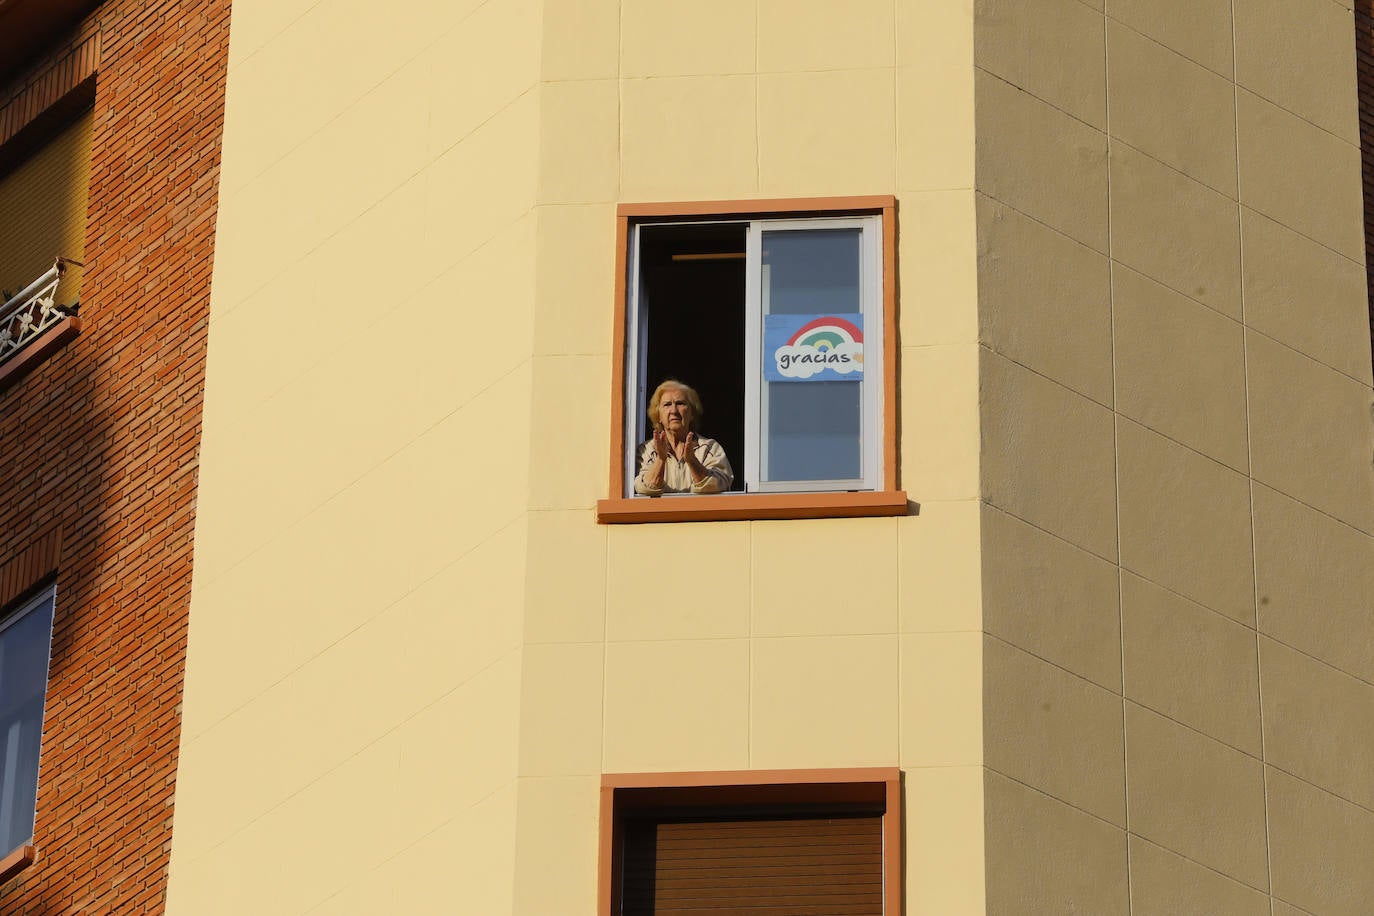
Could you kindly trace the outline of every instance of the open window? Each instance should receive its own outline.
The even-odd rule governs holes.
[[[633,521],[897,514],[906,512],[906,496],[896,489],[895,201],[890,197],[622,206],[620,210],[620,263],[618,269],[613,460],[610,498],[598,505],[600,521]],[[715,496],[635,497],[633,483],[650,430],[645,408],[656,385],[672,377],[696,388],[705,407],[701,432],[721,444],[736,473],[731,493]]]

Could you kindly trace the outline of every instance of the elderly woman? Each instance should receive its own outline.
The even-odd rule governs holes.
[[[660,384],[652,394],[647,412],[653,428],[653,437],[641,447],[639,470],[634,483],[635,493],[648,496],[657,496],[665,493],[686,493],[703,494],[723,492],[729,489],[733,480],[733,472],[723,448],[715,440],[697,435],[695,431],[703,411],[699,396],[693,388],[670,378]]]

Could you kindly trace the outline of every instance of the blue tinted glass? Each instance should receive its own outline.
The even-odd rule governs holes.
[[[845,381],[803,383],[769,383],[768,466],[764,471],[764,478],[771,481],[805,480],[856,479],[861,476],[860,383]]]
[[[53,603],[50,596],[0,632],[0,856],[30,841],[33,832],[42,720],[51,641]]]
[[[855,480],[862,476],[862,375],[850,380],[799,379],[794,381],[765,382],[763,432],[767,439],[767,459],[760,472],[765,481]],[[815,316],[857,315],[863,313],[862,290],[861,230],[857,228],[765,231],[763,238],[763,313]],[[765,363],[773,357],[765,351]]]
[[[799,230],[764,232],[762,260],[767,288],[765,292],[765,313],[781,314],[861,313],[861,264],[860,257],[861,229],[849,229]]]

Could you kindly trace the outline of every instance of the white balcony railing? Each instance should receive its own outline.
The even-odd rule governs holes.
[[[50,269],[0,306],[0,365],[26,345],[41,336],[50,328],[74,313],[74,309],[56,304],[55,297],[58,285],[68,265],[77,263],[59,257]]]

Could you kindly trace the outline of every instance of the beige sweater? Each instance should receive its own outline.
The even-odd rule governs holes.
[[[694,453],[698,461],[707,471],[707,475],[698,483],[693,483],[691,472],[687,464],[678,460],[673,454],[668,457],[661,488],[651,489],[646,482],[651,476],[650,471],[659,459],[652,440],[645,442],[641,447],[638,473],[634,482],[634,491],[640,495],[657,496],[666,493],[685,493],[706,494],[728,491],[733,481],[733,471],[724,450],[716,440],[697,436]]]

